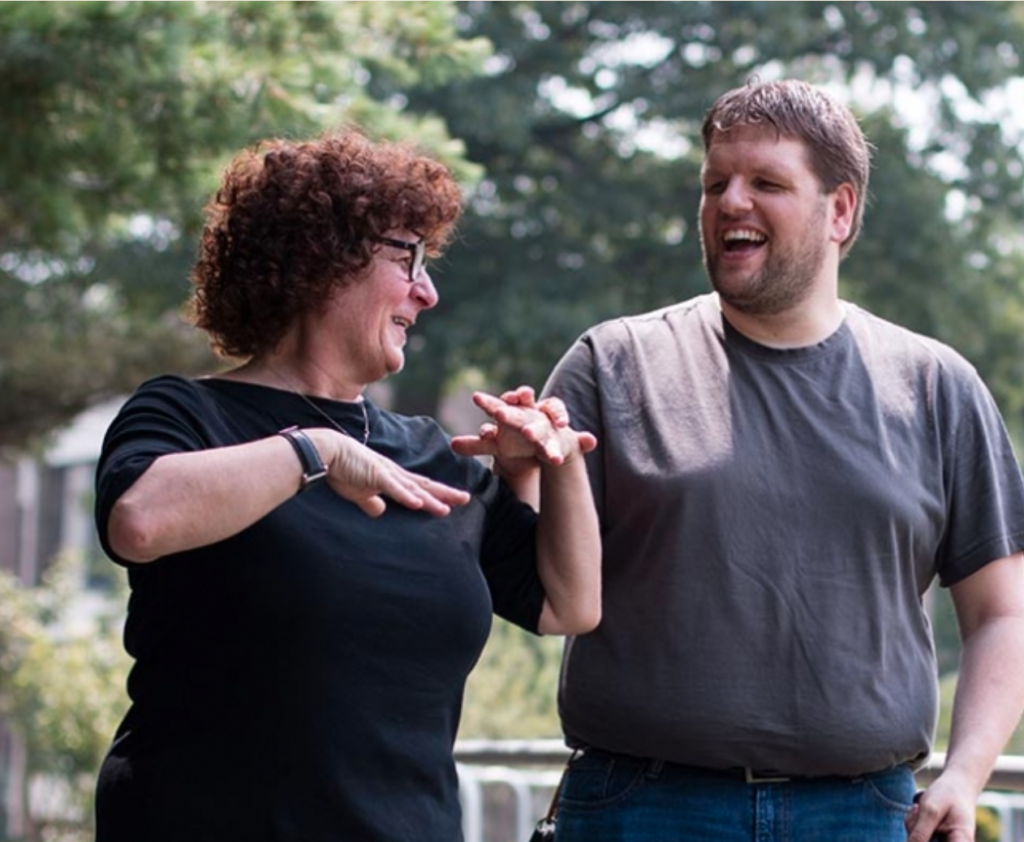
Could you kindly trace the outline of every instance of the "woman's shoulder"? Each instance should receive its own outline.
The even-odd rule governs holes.
[[[371,414],[371,428],[370,443],[374,448],[410,469],[444,481],[455,482],[466,487],[475,487],[489,470],[479,459],[456,454],[451,448],[451,433],[435,418],[428,415],[408,415],[376,408]]]
[[[132,398],[163,395],[168,396],[176,395],[183,396],[198,397],[201,389],[199,379],[173,374],[160,374],[144,380],[136,389],[132,396]]]
[[[172,374],[162,374],[150,378],[142,382],[124,404],[123,411],[131,412],[135,410],[160,410],[178,413],[204,415],[211,411],[216,403],[215,393],[204,385],[204,378],[193,378]]]
[[[111,428],[112,432],[149,434],[159,431],[176,431],[189,430],[209,446],[213,443],[232,443],[237,436],[226,435],[226,415],[223,396],[203,378],[193,378],[172,374],[162,374],[148,379],[141,383],[123,405]]]
[[[417,454],[423,455],[450,450],[450,436],[438,420],[428,415],[408,415],[379,407],[369,402],[367,406],[370,431],[369,441],[378,449],[390,449],[400,453]]]

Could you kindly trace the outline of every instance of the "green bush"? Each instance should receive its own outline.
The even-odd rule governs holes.
[[[999,818],[994,811],[986,807],[979,807],[976,813],[976,831],[975,842],[999,842],[1001,833],[1001,828]]]
[[[25,588],[6,572],[0,571],[0,714],[26,742],[29,778],[45,781],[50,803],[21,805],[36,826],[39,840],[62,840],[85,839],[85,828],[91,827],[91,805],[96,773],[127,703],[124,689],[129,660],[121,644],[122,599],[118,593],[112,600],[112,613],[74,611],[80,566],[67,557],[56,561],[39,587]]]

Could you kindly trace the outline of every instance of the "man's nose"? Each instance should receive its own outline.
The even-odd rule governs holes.
[[[719,197],[719,207],[725,214],[736,215],[750,210],[752,206],[751,192],[748,185],[741,179],[731,179]]]

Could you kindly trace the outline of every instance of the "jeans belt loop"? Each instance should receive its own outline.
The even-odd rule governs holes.
[[[650,759],[645,774],[649,778],[653,780],[659,779],[665,765],[665,761],[658,759]]]
[[[760,772],[744,767],[744,777],[747,784],[783,783],[792,781],[792,777],[770,772]]]

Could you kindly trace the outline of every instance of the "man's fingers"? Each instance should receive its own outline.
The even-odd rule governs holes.
[[[522,419],[526,418],[529,411],[495,396],[479,392],[474,394],[474,401],[478,407],[498,423],[511,424],[522,423]]]
[[[485,423],[476,437],[455,437],[452,442],[453,450],[462,455],[480,456],[489,455],[507,459],[532,458],[559,466],[577,452],[586,453],[594,449],[597,443],[594,435],[571,430],[568,410],[563,401],[552,396],[536,403],[533,389],[524,386],[504,393],[499,397],[483,392],[474,392],[473,401],[494,421]],[[487,447],[486,441],[494,441],[494,447]]]
[[[533,407],[535,404],[535,394],[533,388],[528,386],[523,385],[502,393],[501,399],[507,403],[527,407]]]
[[[549,397],[541,401],[537,406],[550,420],[553,425],[560,428],[569,426],[570,420],[568,411],[563,401],[557,398]]]

